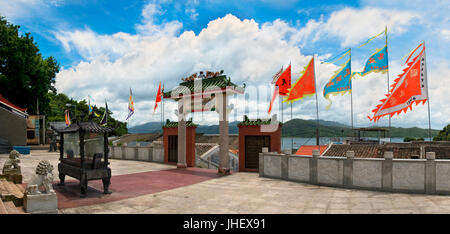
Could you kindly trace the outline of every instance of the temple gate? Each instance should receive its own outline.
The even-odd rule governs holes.
[[[187,151],[186,140],[186,117],[189,113],[193,112],[216,111],[219,115],[219,150],[220,160],[218,173],[223,175],[230,174],[228,150],[229,152],[228,133],[228,113],[233,109],[227,105],[228,96],[235,94],[243,94],[245,87],[240,87],[232,83],[231,80],[224,75],[223,70],[219,72],[200,72],[197,77],[197,72],[186,78],[182,78],[183,82],[169,92],[163,92],[163,97],[177,101],[178,105],[176,112],[178,119],[178,129],[177,168],[184,168],[188,166],[186,162]]]

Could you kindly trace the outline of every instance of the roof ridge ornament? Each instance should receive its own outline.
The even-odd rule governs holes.
[[[205,79],[214,78],[218,76],[223,74],[224,72],[224,70],[221,70],[217,72],[212,72],[207,70],[205,71],[199,71],[198,73],[196,72],[189,76],[184,78],[184,77],[180,79],[185,82],[192,81],[193,81],[196,79]]]

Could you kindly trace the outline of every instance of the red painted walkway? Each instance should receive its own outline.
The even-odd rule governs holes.
[[[65,186],[60,186],[54,185],[55,190],[58,198],[58,208],[62,209],[104,203],[160,192],[209,180],[218,177],[217,170],[196,168],[189,168],[185,169],[174,169],[130,174],[124,175],[112,176],[111,181],[110,190],[113,194],[103,194],[103,186],[101,180],[89,181],[87,195],[85,198],[80,198],[80,188],[79,181],[75,180],[66,180]],[[70,179],[70,177],[65,178]]]

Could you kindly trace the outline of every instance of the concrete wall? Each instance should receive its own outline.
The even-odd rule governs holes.
[[[153,144],[149,146],[140,146],[138,145],[130,147],[125,144],[121,146],[110,146],[110,158],[114,159],[133,160],[139,161],[158,162],[164,162],[164,150],[162,144]]]
[[[312,156],[303,156],[287,154],[281,154],[274,152],[264,152],[259,154],[259,176],[264,177],[275,178],[306,183],[336,187],[392,192],[420,193],[431,194],[450,194],[450,160],[435,160],[435,152],[426,152],[426,159],[393,159],[393,152],[385,152],[385,158],[354,158],[354,151],[348,151],[346,157],[329,157],[319,156],[318,151],[314,151]]]
[[[11,112],[0,107],[0,138],[7,140],[11,146],[25,146],[27,138],[26,133],[27,135],[27,126],[26,119],[18,115]]]

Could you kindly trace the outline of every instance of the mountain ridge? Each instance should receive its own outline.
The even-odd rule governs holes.
[[[294,119],[288,121],[283,124],[282,133],[283,137],[314,137],[316,133],[316,128],[317,124],[316,120]],[[320,128],[320,137],[344,137],[351,136],[351,127],[345,124],[334,121],[319,120]],[[426,129],[415,127],[406,128],[396,127],[391,127],[391,137],[398,137],[403,138],[407,137],[426,138],[428,137],[428,129]],[[149,122],[147,123],[129,128],[129,133],[140,133],[161,132],[161,122]],[[196,130],[197,133],[212,134],[219,134],[219,125],[199,125]],[[238,134],[238,129],[237,125],[240,121],[234,121],[229,123],[229,134]],[[377,132],[368,132],[363,135],[369,137],[377,137]],[[431,131],[432,137],[438,134],[439,130],[433,129]],[[389,127],[384,126],[383,126],[377,128],[387,128]],[[387,132],[387,138],[389,135]]]

